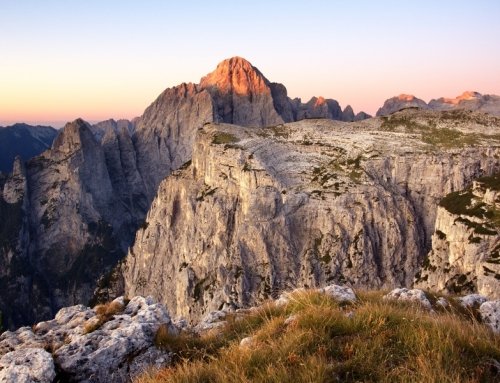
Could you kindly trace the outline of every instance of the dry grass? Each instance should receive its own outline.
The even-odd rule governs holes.
[[[98,329],[105,323],[112,319],[115,314],[121,313],[126,306],[117,301],[113,301],[103,304],[99,304],[94,307],[94,311],[96,312],[96,319],[92,318],[85,323],[83,330],[84,334],[90,333]]]
[[[268,304],[241,320],[232,320],[219,335],[196,336],[192,334],[184,334],[178,337],[165,334],[158,338],[158,345],[169,349],[179,356],[171,368],[147,373],[137,379],[135,383],[186,382],[390,382],[490,382],[499,381],[500,337],[492,333],[467,313],[456,312],[452,305],[451,310],[431,314],[417,307],[381,300],[381,293],[359,292],[360,303],[341,306],[324,295],[309,292],[296,295],[286,307],[278,308]],[[239,347],[240,339],[251,335],[254,343],[249,347]],[[286,326],[283,321],[292,314],[297,315],[296,320]]]

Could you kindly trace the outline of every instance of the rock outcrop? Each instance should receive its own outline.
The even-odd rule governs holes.
[[[178,330],[172,323],[164,306],[156,303],[150,298],[135,297],[127,303],[122,297],[106,305],[92,309],[81,305],[62,308],[53,320],[38,323],[33,328],[23,327],[13,332],[7,331],[0,336],[0,381],[50,382],[55,378],[60,381],[75,382],[127,382],[151,365],[163,367],[170,363],[170,356],[168,352],[157,349],[154,344],[154,337],[159,327],[164,326],[170,334],[177,334]]]
[[[263,129],[246,129],[236,126],[211,124],[198,131],[192,161],[163,181],[142,229],[138,231],[135,242],[126,259],[124,269],[126,292],[130,295],[152,295],[167,305],[174,315],[196,320],[206,313],[227,305],[237,307],[248,306],[293,287],[312,287],[334,282],[347,282],[355,286],[375,288],[411,285],[430,246],[436,218],[436,206],[443,196],[471,184],[474,179],[498,171],[499,142],[497,136],[500,124],[495,118],[477,114],[456,121],[440,113],[405,111],[384,119],[367,120],[353,125],[326,120],[310,120]]]
[[[438,291],[445,291],[451,293],[471,292],[476,291],[486,296],[496,299],[500,298],[500,234],[499,230],[500,204],[500,177],[498,173],[490,177],[484,177],[474,181],[469,189],[454,192],[446,196],[440,203],[437,214],[435,229],[432,239],[432,249],[425,261],[422,272],[417,276],[417,285]]]

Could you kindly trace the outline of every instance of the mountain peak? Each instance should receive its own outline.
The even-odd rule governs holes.
[[[57,150],[63,152],[71,152],[76,150],[86,143],[89,142],[95,143],[95,142],[90,125],[81,118],[77,118],[76,120],[67,123],[64,128],[60,130],[52,145],[52,150]]]
[[[481,94],[477,92],[473,91],[465,91],[460,95],[454,98],[442,98],[442,102],[448,104],[457,105],[462,101],[468,101],[476,99],[481,97]]]
[[[397,96],[397,99],[401,101],[407,101],[407,102],[415,100],[415,96],[414,95],[406,94],[399,94],[401,95]]]
[[[214,71],[201,79],[200,84],[202,88],[217,88],[220,92],[225,93],[233,92],[239,95],[270,93],[269,82],[260,71],[244,58],[236,56],[219,63]]]

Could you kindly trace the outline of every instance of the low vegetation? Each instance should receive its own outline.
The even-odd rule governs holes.
[[[325,295],[313,292],[294,294],[286,306],[265,305],[243,316],[230,319],[222,330],[198,335],[184,332],[177,336],[171,334],[163,327],[157,332],[156,345],[174,353],[174,366],[161,370],[151,370],[136,379],[136,383],[184,382],[414,382],[491,382],[500,380],[500,337],[481,324],[472,312],[456,309],[456,304],[432,314],[419,307],[383,300],[380,292],[358,293],[359,303],[340,305]],[[245,345],[240,345],[241,339],[251,337]]]
[[[86,334],[95,331],[101,327],[105,323],[111,320],[113,316],[123,311],[126,306],[118,301],[113,301],[103,304],[99,304],[94,307],[94,311],[96,312],[96,316],[87,321],[84,326],[83,331]]]
[[[418,114],[405,113],[404,111],[388,116],[382,117],[382,123],[380,129],[386,131],[411,133],[420,135],[423,142],[437,148],[456,148],[479,145],[484,140],[489,141],[493,140],[498,141],[499,135],[488,135],[476,133],[465,133],[453,127],[463,125],[465,121],[470,124],[475,124],[485,126],[489,126],[497,120],[490,121],[487,117],[464,111],[457,111],[443,112],[439,114],[438,118],[430,116],[426,118],[424,114]],[[438,123],[444,124],[446,126],[438,126]]]
[[[232,134],[223,132],[218,132],[213,136],[212,143],[213,144],[229,144],[238,142],[239,140],[237,137]]]
[[[451,213],[457,215],[477,218],[484,221],[480,223],[461,217],[456,219],[474,229],[476,234],[493,235],[497,235],[497,230],[500,226],[500,212],[495,205],[485,203],[480,199],[476,198],[473,193],[472,188],[460,191],[450,193],[441,200],[439,205]],[[500,174],[494,174],[494,175],[477,179],[477,182],[480,183],[482,188],[494,190],[498,191],[500,187]]]

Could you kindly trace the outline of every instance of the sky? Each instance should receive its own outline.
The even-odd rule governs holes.
[[[354,0],[250,1],[70,0],[0,0],[0,125],[22,122],[60,126],[79,117],[91,122],[139,116],[164,89],[185,82],[198,82],[201,77],[215,69],[218,62],[236,55],[246,58],[271,81],[284,83],[291,98],[300,97],[304,102],[315,96],[337,99],[343,108],[349,103],[356,112],[363,110],[373,115],[387,98],[403,93],[412,94],[427,101],[432,98],[457,96],[467,89],[486,94],[500,94],[500,0],[368,1]]]

